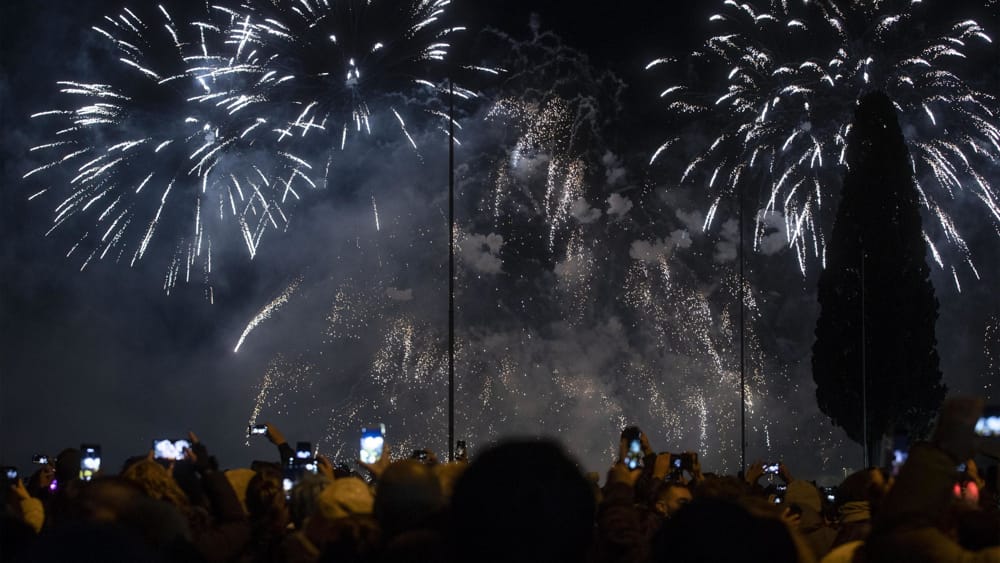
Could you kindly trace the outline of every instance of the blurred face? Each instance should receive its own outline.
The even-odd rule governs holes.
[[[669,517],[676,513],[679,509],[692,500],[692,495],[690,491],[687,487],[675,487],[668,488],[665,492],[660,494],[655,506],[656,512],[664,516]]]

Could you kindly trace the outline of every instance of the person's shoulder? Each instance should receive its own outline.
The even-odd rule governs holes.
[[[844,543],[830,551],[821,559],[819,563],[851,563],[858,548],[864,544],[861,540],[857,540]]]

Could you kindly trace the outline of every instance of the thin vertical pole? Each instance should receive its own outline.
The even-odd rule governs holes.
[[[867,395],[866,358],[866,327],[865,262],[865,251],[862,244],[860,273],[861,285],[860,291],[861,301],[861,395],[862,417],[863,459],[864,468],[870,467],[870,459],[868,429]]]
[[[745,370],[745,338],[744,311],[745,297],[744,248],[744,190],[742,181],[738,187],[739,193],[739,208],[738,212],[739,226],[739,250],[738,254],[739,260],[739,337],[740,359],[740,401],[741,469],[745,476],[746,466],[746,393]]]
[[[448,455],[449,461],[454,461],[454,406],[455,394],[454,390],[455,370],[455,344],[454,289],[455,273],[454,234],[455,230],[454,155],[455,140],[454,135],[454,91],[452,82],[449,78],[449,295],[448,318]]]

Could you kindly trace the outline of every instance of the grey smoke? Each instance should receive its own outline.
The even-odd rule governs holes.
[[[592,223],[600,218],[602,214],[601,210],[591,207],[589,203],[583,198],[579,198],[572,203],[569,214],[581,223],[585,224]]]
[[[679,219],[688,231],[692,233],[700,233],[703,231],[704,223],[704,216],[701,211],[686,212],[678,208],[675,212],[675,216]]]
[[[758,221],[762,227],[762,233],[761,238],[758,244],[758,250],[763,254],[769,256],[776,254],[788,246],[788,239],[786,232],[785,216],[780,211],[773,210],[759,212]]]
[[[624,217],[633,207],[632,200],[617,193],[613,193],[607,200],[608,207],[607,212],[608,216]]]
[[[606,182],[609,187],[613,187],[621,185],[626,182],[627,175],[626,170],[620,158],[610,151],[606,151],[602,158],[602,163],[605,168],[605,172]]]
[[[679,229],[670,233],[668,237],[664,239],[655,239],[651,241],[643,240],[637,240],[632,242],[630,247],[629,256],[634,259],[649,263],[657,263],[665,259],[669,259],[677,248],[689,248],[692,244],[692,239],[686,230]]]
[[[738,255],[738,223],[736,219],[729,219],[722,224],[719,240],[715,243],[715,251],[713,258],[716,263],[726,263],[735,261]]]
[[[502,261],[499,255],[504,244],[503,237],[495,233],[490,233],[489,235],[473,234],[460,240],[458,245],[462,261],[476,272],[488,274],[496,274],[502,271]]]

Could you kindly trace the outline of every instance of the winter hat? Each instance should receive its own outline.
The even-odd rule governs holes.
[[[318,514],[329,520],[360,514],[371,514],[373,509],[373,497],[366,483],[357,477],[348,477],[335,480],[323,490],[318,499],[316,509]]]
[[[245,514],[247,513],[246,500],[246,494],[249,482],[255,474],[254,470],[243,468],[226,470],[224,474],[231,487],[236,494]]]
[[[808,508],[816,512],[821,511],[821,501],[820,494],[817,488],[807,481],[799,480],[794,480],[788,486],[784,498],[784,503],[789,505],[793,504],[803,508]]]

